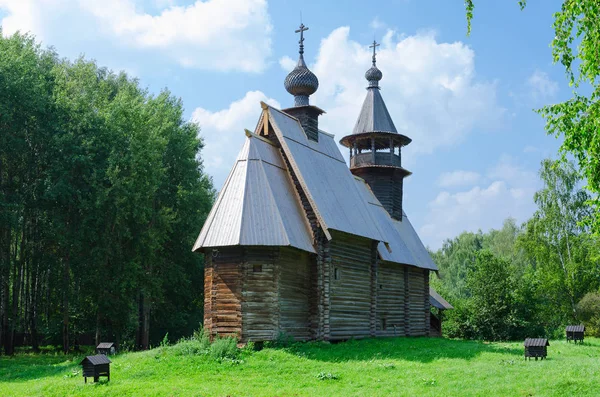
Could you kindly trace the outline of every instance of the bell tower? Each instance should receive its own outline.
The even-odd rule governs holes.
[[[382,72],[376,67],[376,48],[380,45],[374,41],[370,48],[373,48],[372,67],[364,74],[368,84],[366,97],[352,133],[342,138],[339,143],[350,150],[350,169],[353,174],[364,179],[383,206],[393,219],[402,220],[402,212],[403,180],[412,173],[403,168],[401,162],[401,148],[411,142],[411,138],[398,133],[385,104],[380,92],[379,82],[383,76]]]

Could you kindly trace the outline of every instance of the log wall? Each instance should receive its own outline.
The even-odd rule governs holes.
[[[377,280],[377,336],[402,336],[406,334],[405,329],[405,279],[404,275],[406,267],[401,265],[388,263],[381,263],[379,266],[379,272]]]
[[[428,336],[430,327],[429,270],[383,262],[379,263],[375,254],[376,246],[371,240],[333,231],[333,240],[329,242],[322,238],[318,256],[287,247],[270,247],[220,248],[216,256],[211,255],[211,250],[207,250],[205,269],[205,310],[204,327],[214,336],[236,335],[242,342],[273,340],[282,332],[298,340],[321,339],[339,340],[375,336]]]
[[[278,259],[279,255],[279,247],[246,247],[244,251],[242,270],[243,274],[242,285],[242,328],[241,341],[260,341],[276,339],[278,335],[279,321],[278,285],[279,273]]]
[[[371,335],[371,305],[373,296],[371,292],[371,277],[372,245],[371,240],[342,233],[332,233],[333,238],[330,244],[331,265],[330,274],[330,339],[342,339],[367,337]]]
[[[402,216],[403,178],[403,176],[396,168],[376,168],[365,167],[361,168],[356,168],[352,169],[352,173],[364,179],[384,208],[385,208],[392,218],[400,220]]]
[[[212,255],[212,250],[207,250],[205,257],[205,299],[204,326],[212,336],[218,335],[223,336],[228,335],[241,336],[242,328],[242,320],[241,305],[242,297],[241,268],[243,252],[242,248],[232,248],[230,249],[219,249],[217,254]]]
[[[429,287],[428,283],[429,275],[429,271],[422,269],[408,266],[405,274],[407,276],[407,288],[404,289],[408,294],[405,306],[407,310],[405,318],[405,325],[406,335],[413,336],[428,336],[430,324],[429,314],[430,310],[429,301]]]
[[[308,340],[312,338],[311,327],[311,295],[315,296],[311,291],[310,266],[311,264],[309,254],[302,251],[290,248],[281,248],[278,261],[279,267],[279,289],[278,293],[279,305],[279,330],[287,335],[294,337],[297,340]]]

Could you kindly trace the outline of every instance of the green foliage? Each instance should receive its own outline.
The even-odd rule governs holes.
[[[444,332],[451,337],[458,337],[470,339],[499,340],[519,339],[528,332],[526,318],[519,318],[517,311],[518,307],[515,294],[516,286],[510,263],[487,250],[482,250],[475,253],[476,259],[474,265],[468,272],[466,279],[466,286],[470,292],[470,298],[457,300],[454,305],[455,309],[450,313],[444,327]]]
[[[580,318],[586,326],[586,334],[591,335],[600,336],[600,292],[589,292],[579,301],[577,306]]]
[[[465,4],[466,17],[467,25],[467,35],[470,35],[472,28],[472,24],[474,8],[474,0],[465,0],[464,4]],[[518,4],[522,11],[525,7],[528,0],[517,0]]]
[[[222,337],[224,338],[215,337],[210,347],[210,356],[215,359],[226,359],[224,358],[234,359],[238,356],[239,350],[237,347],[237,339],[232,337]]]
[[[160,347],[164,347],[162,348],[169,346],[169,344],[168,331],[163,338],[160,344]]]
[[[0,36],[0,223],[0,318],[2,331],[33,334],[35,345],[42,333],[52,343],[62,343],[67,350],[79,334],[96,334],[125,346],[146,347],[150,342],[157,343],[167,331],[176,339],[191,332],[202,316],[202,256],[191,252],[194,236],[206,218],[215,196],[211,181],[204,173],[200,153],[203,146],[197,125],[183,120],[183,104],[166,90],[154,96],[124,73],[116,74],[81,57],[73,62],[61,59],[53,51],[41,49],[32,36],[16,34],[10,37]],[[6,353],[11,353],[12,340],[2,337]]]
[[[176,353],[177,344],[169,347],[156,359],[158,348],[150,351],[120,354],[111,358],[111,381],[96,385],[90,382],[85,385],[81,375],[70,375],[82,369],[78,364],[82,357],[70,355],[18,354],[13,357],[0,357],[0,396],[139,396],[194,396],[405,396],[492,396],[597,396],[600,373],[596,370],[600,353],[600,339],[586,337],[585,345],[575,345],[562,340],[550,340],[548,361],[527,361],[523,359],[523,341],[504,343],[452,340],[441,338],[382,338],[358,340],[347,343],[328,344],[316,342],[298,344],[295,350],[266,348],[260,351],[244,353],[243,360],[215,360],[207,354],[181,355]],[[329,374],[338,380],[327,380]]]
[[[581,180],[573,165],[567,162],[544,160],[540,171],[543,187],[534,197],[539,210],[520,228],[511,218],[504,222],[502,229],[476,233],[463,233],[454,239],[446,241],[441,249],[432,254],[440,269],[440,279],[432,277],[431,285],[450,301],[456,309],[444,312],[443,332],[448,336],[477,339],[519,339],[529,336],[553,335],[562,336],[565,325],[575,322],[579,317],[577,304],[587,292],[597,291],[600,286],[600,262],[598,256],[600,240],[589,233],[589,229],[582,221],[589,215],[588,194],[580,188]]]
[[[210,340],[206,339],[186,338],[181,338],[172,348],[174,354],[179,355],[189,356],[202,355],[207,355],[210,350]]]
[[[540,174],[544,187],[533,196],[538,209],[527,223],[525,231],[519,240],[519,246],[523,248],[532,265],[532,269],[539,284],[539,291],[543,301],[548,302],[547,309],[543,309],[547,315],[561,318],[561,322],[570,321],[577,319],[576,304],[586,292],[597,290],[600,286],[598,276],[598,261],[593,259],[594,247],[598,245],[598,239],[590,235],[587,228],[581,223],[589,214],[590,208],[586,205],[589,195],[579,187],[580,177],[572,164],[547,160],[543,160]]]
[[[198,329],[194,331],[192,338],[193,339],[199,342],[204,345],[206,345],[210,344],[210,336],[207,330],[205,330],[201,324],[199,328]]]
[[[472,325],[475,329],[473,333],[486,340],[501,340],[516,339],[518,325],[514,313],[514,300],[513,293],[515,285],[512,276],[509,262],[496,256],[487,250],[478,251],[474,268],[467,275],[467,284],[472,295],[469,304],[471,311]]]
[[[338,380],[339,378],[339,376],[335,374],[323,372],[319,372],[316,377],[317,379],[322,381],[325,380]]]

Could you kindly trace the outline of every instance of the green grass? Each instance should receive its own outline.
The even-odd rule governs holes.
[[[354,341],[337,344],[307,343],[279,349],[267,348],[257,352],[241,351],[236,359],[215,359],[215,355],[199,353],[189,346],[176,345],[143,352],[122,354],[112,357],[112,381],[84,384],[78,363],[83,356],[41,355],[19,354],[12,358],[0,357],[0,396],[310,396],[523,396],[597,396],[600,389],[600,339],[588,338],[583,346],[552,340],[548,359],[543,361],[524,361],[522,343],[489,343],[441,339],[415,338],[395,338]]]

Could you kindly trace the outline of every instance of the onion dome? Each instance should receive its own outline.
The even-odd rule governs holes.
[[[295,97],[295,106],[306,106],[310,103],[308,97],[317,91],[319,84],[318,79],[315,74],[310,71],[306,66],[302,54],[301,54],[297,65],[286,77],[284,84],[286,90]]]
[[[315,74],[310,71],[306,65],[303,57],[304,49],[303,40],[304,42],[303,32],[309,28],[301,24],[299,29],[295,32],[301,34],[300,41],[299,59],[295,68],[286,76],[284,84],[286,90],[295,97],[295,106],[309,106],[309,96],[317,91],[319,84],[318,79]]]
[[[374,64],[371,68],[366,71],[365,76],[366,79],[369,83],[369,87],[378,87],[378,82],[382,79],[383,75],[381,71]]]
[[[366,79],[369,83],[369,87],[378,87],[378,82],[382,79],[383,75],[381,71],[377,68],[376,63],[376,47],[380,45],[374,41],[370,48],[373,48],[372,67],[366,71],[365,76]]]

